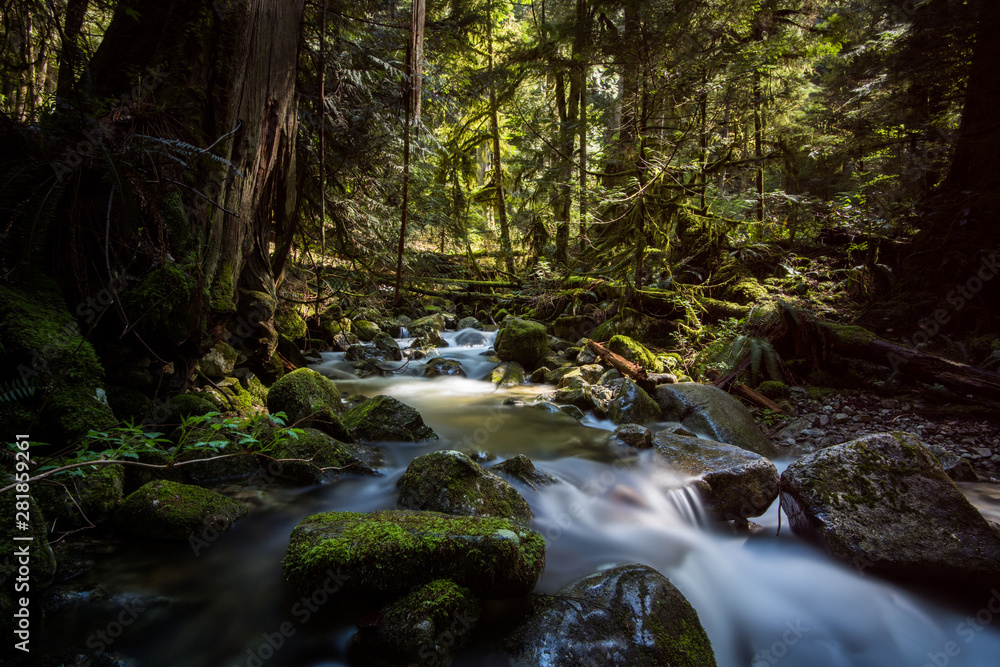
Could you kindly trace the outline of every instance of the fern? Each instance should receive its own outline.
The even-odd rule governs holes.
[[[37,388],[32,382],[26,382],[22,380],[15,380],[8,383],[4,383],[0,382],[0,403],[7,402],[23,401],[34,396]]]

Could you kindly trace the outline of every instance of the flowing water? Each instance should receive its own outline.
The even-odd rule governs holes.
[[[547,594],[604,566],[642,562],[667,575],[696,608],[722,667],[770,665],[813,667],[1000,666],[1000,592],[983,590],[980,601],[932,599],[837,564],[784,529],[777,538],[778,504],[756,521],[766,529],[755,537],[739,536],[706,521],[696,497],[678,486],[679,478],[648,451],[629,455],[608,445],[609,423],[589,418],[582,424],[566,416],[501,404],[512,395],[528,402],[545,389],[537,386],[500,390],[472,378],[420,379],[421,363],[399,364],[400,376],[345,382],[341,355],[326,355],[321,370],[337,378],[340,388],[351,393],[389,394],[417,408],[442,439],[427,444],[386,443],[384,477],[344,479],[331,485],[298,489],[269,486],[241,493],[255,501],[250,513],[228,533],[203,545],[128,542],[95,557],[96,566],[70,583],[81,591],[101,585],[96,593],[65,596],[63,610],[46,618],[43,641],[50,647],[81,645],[117,652],[148,666],[258,666],[316,667],[340,664],[357,614],[324,594],[311,600],[296,598],[283,583],[280,564],[291,528],[306,515],[329,510],[369,511],[394,507],[396,482],[412,458],[437,449],[488,452],[499,461],[522,452],[561,482],[534,490],[518,484],[535,515],[533,527],[545,537],[547,566],[535,591]],[[470,378],[482,377],[493,365],[484,354],[493,337],[488,333],[485,346],[441,349],[442,355],[460,360]],[[460,656],[456,665],[506,665],[506,657],[488,649],[491,632],[487,626]],[[996,516],[1000,504],[992,487],[967,490],[976,503]]]

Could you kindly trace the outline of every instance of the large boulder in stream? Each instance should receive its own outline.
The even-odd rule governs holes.
[[[660,420],[660,410],[656,401],[645,391],[630,379],[625,379],[616,392],[614,398],[608,406],[608,416],[615,425],[633,423],[638,425]]]
[[[133,535],[164,539],[186,540],[209,531],[220,532],[228,529],[248,512],[246,505],[221,494],[200,487],[163,480],[157,480],[146,484],[128,496],[118,508],[117,519],[120,527]]]
[[[415,458],[397,483],[400,490],[397,505],[400,509],[428,510],[454,514],[478,516],[498,516],[529,524],[533,517],[527,502],[507,481],[495,474],[484,469],[467,455],[457,451],[443,450]]]
[[[438,579],[415,589],[378,612],[373,623],[362,624],[350,641],[348,652],[354,664],[371,665],[375,667],[394,667],[398,665],[420,665],[426,667],[446,667],[452,663],[453,656],[465,644],[481,614],[481,605],[469,590],[447,579]]]
[[[660,431],[653,436],[653,446],[671,469],[694,478],[693,485],[697,488],[705,503],[705,509],[714,516],[725,520],[761,516],[779,495],[779,474],[773,463],[765,457],[735,446],[695,437],[679,435],[669,431]]]
[[[312,426],[320,429],[339,439],[350,439],[350,435],[343,425],[339,414],[343,409],[339,390],[334,382],[316,371],[306,368],[301,368],[285,375],[274,383],[268,390],[267,399],[267,408],[270,413],[284,412],[287,416],[287,422],[302,426]]]
[[[513,361],[519,363],[527,369],[534,369],[539,360],[546,356],[549,351],[548,344],[548,337],[544,325],[536,322],[514,318],[510,318],[504,321],[497,333],[494,343],[494,348],[499,359],[503,361]]]
[[[777,449],[760,430],[749,411],[735,398],[714,386],[691,382],[675,383],[656,386],[656,399],[660,407],[662,420],[679,422],[689,430],[703,434],[717,441],[742,448],[770,458],[778,456]]]
[[[402,352],[397,342],[388,333],[382,332],[378,332],[373,339],[373,347],[384,355],[386,359],[394,361],[401,361],[403,357]]]
[[[308,485],[315,484],[346,474],[371,475],[380,474],[370,466],[374,455],[364,451],[363,446],[341,442],[317,429],[305,428],[294,438],[284,438],[267,451],[267,456],[260,456],[259,464],[265,475],[276,477],[298,484]]]
[[[488,339],[482,334],[475,331],[465,330],[467,331],[462,331],[455,337],[454,342],[455,345],[461,347],[471,347],[488,346]]]
[[[634,667],[658,666],[667,667],[714,667],[716,663],[711,644],[693,607],[665,576],[645,565],[634,564],[620,566],[587,576],[563,588],[554,596],[537,599],[532,615],[511,635],[507,645],[518,665],[545,665],[549,667],[602,667],[611,666]]]
[[[520,364],[516,362],[502,362],[495,367],[482,379],[491,383],[497,387],[510,387],[519,385],[526,381],[526,373],[524,367]]]
[[[424,423],[421,416],[417,410],[389,396],[378,395],[363,402],[348,411],[343,418],[344,425],[361,441],[395,441],[414,442],[438,438],[437,434]]]
[[[897,432],[869,435],[813,453],[790,465],[781,476],[782,503],[794,533],[817,543],[838,560],[859,569],[895,578],[956,584],[972,584],[981,589],[1000,583],[1000,530],[984,518],[954,484],[916,435]]]
[[[446,376],[467,377],[460,361],[441,357],[437,357],[427,361],[422,372],[424,377],[437,377]]]
[[[363,593],[400,593],[439,579],[450,579],[481,598],[494,599],[521,597],[531,592],[545,565],[545,543],[541,535],[511,520],[494,517],[455,516],[436,512],[391,510],[368,513],[330,512],[307,517],[293,529],[283,565],[285,576],[297,590],[316,591],[335,576],[342,590]]]

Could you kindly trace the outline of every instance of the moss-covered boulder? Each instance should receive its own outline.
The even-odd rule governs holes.
[[[813,453],[790,465],[781,476],[782,503],[794,533],[817,543],[839,561],[868,572],[917,581],[982,586],[1000,583],[1000,530],[985,519],[954,484],[916,435],[898,432],[869,435]]]
[[[373,339],[373,346],[384,355],[387,360],[400,361],[403,359],[401,350],[397,342],[387,333],[379,331]]]
[[[232,374],[234,368],[238,357],[236,350],[226,342],[221,341],[217,343],[199,360],[198,365],[199,370],[207,376],[213,378],[219,378],[226,377]]]
[[[701,438],[681,435],[668,431],[660,431],[653,436],[653,445],[660,458],[674,471],[682,474],[701,496],[707,512],[722,520],[751,518],[762,515],[778,496],[779,473],[773,463],[766,458],[741,448]]]
[[[531,616],[509,637],[508,646],[517,664],[559,667],[577,667],[581,665],[627,665],[631,667],[714,667],[716,663],[711,644],[693,607],[667,578],[648,566],[635,564],[620,566],[587,576],[561,589],[555,596],[537,599]]]
[[[77,442],[84,438],[90,430],[102,431],[112,427],[118,422],[106,401],[99,398],[96,389],[79,386],[62,386],[56,389],[43,411],[42,416],[45,423],[43,430],[48,431],[53,425],[58,427],[57,432],[70,442]]]
[[[37,482],[33,487],[33,493],[49,523],[55,525],[55,529],[62,531],[94,525],[101,525],[111,518],[118,504],[122,501],[125,476],[124,465],[113,464],[76,469],[71,477],[64,477],[56,483]]]
[[[450,579],[482,598],[511,598],[525,596],[532,590],[544,567],[544,541],[541,535],[511,520],[494,517],[457,516],[434,512],[397,510],[368,513],[332,512],[314,515],[303,520],[292,532],[283,565],[285,576],[297,590],[316,591],[334,572],[342,579],[343,590],[370,593],[404,592],[437,579]]]
[[[490,471],[506,475],[536,490],[538,487],[557,483],[557,479],[548,473],[538,470],[527,456],[520,454],[490,467]]]
[[[285,375],[269,388],[267,398],[267,406],[270,413],[285,412],[289,422],[301,426],[311,426],[321,429],[337,439],[352,440],[350,431],[341,419],[342,404],[339,391],[333,381],[312,369],[302,368]]]
[[[411,334],[418,336],[432,330],[439,333],[445,330],[446,323],[443,315],[439,313],[434,313],[417,319],[411,322],[408,328]]]
[[[282,304],[277,310],[274,316],[275,327],[278,333],[283,335],[294,341],[301,340],[306,336],[308,329],[306,322],[296,308],[290,305]]]
[[[497,357],[503,361],[515,361],[527,369],[533,369],[539,361],[549,352],[547,335],[544,325],[533,321],[514,318],[508,318],[502,325],[498,331],[494,343]]]
[[[196,486],[161,480],[157,480],[144,485],[128,496],[118,508],[117,523],[122,530],[137,536],[163,539],[184,540],[212,529],[219,533],[228,529],[248,512],[246,505],[213,491]]]
[[[352,638],[348,648],[349,655],[355,663],[380,667],[394,667],[401,665],[417,664],[428,667],[446,667],[451,664],[454,654],[464,646],[481,613],[480,604],[468,589],[446,579],[439,579],[416,588],[380,611],[374,624],[362,626]]]
[[[483,331],[484,327],[480,321],[474,317],[465,317],[459,320],[457,324],[457,330],[474,329],[479,331]]]
[[[488,373],[483,379],[498,387],[510,387],[519,385],[526,381],[526,375],[524,367],[516,362],[501,362]]]
[[[317,429],[307,428],[295,438],[288,438],[266,451],[266,456],[259,456],[258,463],[265,476],[280,478],[296,484],[312,485],[347,474],[372,475],[378,474],[359,454],[357,446],[342,442]]]
[[[377,324],[373,322],[364,320],[357,320],[352,323],[351,331],[358,336],[359,339],[364,342],[369,342],[373,341],[381,330]]]
[[[107,387],[105,391],[109,407],[118,421],[131,421],[135,423],[142,423],[153,411],[154,404],[152,400],[139,390],[126,387]]]
[[[730,444],[770,458],[777,456],[777,450],[767,437],[762,433],[750,413],[738,400],[714,386],[688,382],[672,384],[663,384],[656,387],[655,397],[660,407],[662,420],[679,422],[688,429],[722,443]]]
[[[173,396],[165,403],[161,412],[163,419],[159,419],[158,423],[177,423],[184,419],[199,416],[218,411],[216,405],[206,398],[197,394],[187,393]]]
[[[399,493],[397,507],[401,509],[426,510],[473,516],[498,516],[529,524],[533,518],[529,505],[506,480],[484,469],[468,456],[458,451],[444,450],[418,457],[411,462],[403,476],[397,482]]]
[[[371,398],[354,407],[345,414],[343,421],[345,425],[360,441],[398,441],[413,442],[439,438],[425,423],[418,411],[392,397],[380,395]]]
[[[614,335],[606,345],[609,350],[646,370],[649,373],[659,373],[663,371],[663,365],[656,355],[641,343],[625,335]]]
[[[649,394],[630,379],[625,379],[616,392],[615,396],[608,406],[608,415],[614,424],[643,424],[659,420],[660,416],[659,405]]]
[[[769,380],[760,383],[757,388],[757,392],[768,398],[777,400],[790,398],[790,389],[784,382]]]
[[[622,308],[619,313],[594,328],[586,337],[599,342],[606,342],[616,335],[626,335],[635,339],[650,340],[652,333],[659,329],[656,320],[630,308]]]

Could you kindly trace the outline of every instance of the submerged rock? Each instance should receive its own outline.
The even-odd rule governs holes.
[[[738,447],[700,438],[680,435],[667,431],[660,431],[653,436],[653,446],[672,469],[695,478],[695,486],[702,496],[707,512],[723,520],[761,516],[779,495],[779,474],[773,463],[766,458]]]
[[[677,667],[714,667],[716,663],[710,642],[695,611],[681,593],[660,573],[647,566],[635,564],[617,567],[587,576],[560,590],[557,595],[536,601],[534,612],[513,634],[508,644],[517,664],[557,667],[605,666],[640,667],[650,666]]]
[[[417,410],[389,396],[380,395],[371,398],[354,407],[345,414],[343,420],[346,427],[361,441],[402,441],[413,442],[438,438],[437,434],[429,427],[425,425],[421,416]]]
[[[660,420],[660,409],[656,401],[645,391],[630,379],[625,379],[608,406],[608,414],[612,422],[616,424],[636,423],[642,424]]]
[[[449,359],[441,357],[437,357],[428,361],[424,366],[423,377],[455,376],[460,377],[466,377],[466,373],[462,367],[461,362],[455,359]]]
[[[157,480],[146,484],[127,497],[118,508],[117,520],[120,527],[131,534],[143,537],[184,540],[195,534],[202,533],[210,529],[219,532],[227,530],[248,512],[246,505],[208,489],[164,480]]]
[[[1000,582],[1000,530],[988,522],[964,496],[915,435],[901,432],[869,435],[813,453],[788,467],[781,477],[783,505],[794,533],[818,543],[836,559],[860,569],[898,578],[983,585]]]
[[[396,507],[403,509],[439,511],[445,513],[478,516],[498,516],[529,524],[532,519],[532,513],[527,503],[507,481],[483,468],[465,454],[456,451],[444,450],[418,457],[411,462],[406,471],[397,483],[400,491]]]
[[[661,410],[661,416],[664,421],[676,421],[693,431],[706,435],[719,442],[733,445],[770,458],[777,456],[777,450],[756,424],[748,410],[735,398],[713,386],[690,382],[657,385],[655,395]]]
[[[335,578],[343,590],[377,593],[402,592],[438,579],[450,579],[482,598],[508,598],[526,596],[533,588],[544,567],[544,541],[541,535],[513,521],[495,517],[456,516],[435,512],[391,510],[370,513],[330,512],[306,517],[292,532],[283,565],[286,578],[297,590],[314,591]]]
[[[378,612],[374,624],[363,624],[351,640],[348,650],[355,663],[382,667],[415,664],[431,667],[444,667],[451,664],[453,655],[464,646],[481,613],[480,604],[468,589],[446,579],[438,579],[417,588]]]
[[[519,363],[527,369],[533,369],[536,365],[548,352],[548,339],[544,325],[532,321],[512,318],[505,321],[500,328],[495,339],[494,346],[498,358],[504,361],[513,361]]]
[[[521,384],[526,381],[525,368],[516,362],[501,362],[482,379],[491,382],[494,386],[501,387],[509,387]]]
[[[483,335],[474,331],[463,331],[455,337],[454,342],[456,346],[467,347],[486,346],[488,342],[487,338]]]
[[[538,486],[554,484],[558,481],[554,476],[538,470],[527,456],[520,454],[491,467],[491,470],[507,475],[537,490]]]

